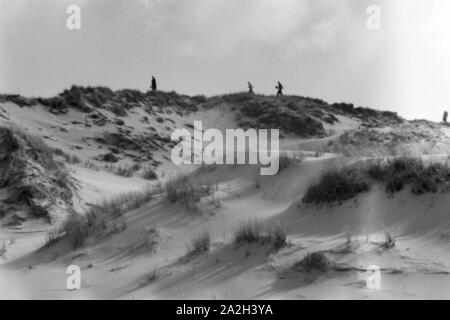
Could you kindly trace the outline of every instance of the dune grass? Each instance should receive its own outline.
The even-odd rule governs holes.
[[[83,246],[86,240],[90,237],[110,229],[114,231],[118,231],[126,228],[126,224],[122,223],[116,225],[114,222],[128,212],[141,207],[152,199],[157,194],[161,193],[161,186],[157,185],[152,188],[147,188],[140,192],[132,192],[120,195],[108,200],[106,200],[94,206],[83,215],[71,215],[67,219],[57,231],[53,230],[49,234],[43,248],[58,241],[63,238],[67,239],[70,243],[73,249]],[[179,201],[189,205],[195,205],[203,195],[209,194],[211,188],[190,177],[182,175],[167,182],[166,187],[166,197],[173,202]],[[206,246],[206,238],[203,234],[197,239],[193,240],[193,249],[200,250]]]
[[[341,202],[352,198],[358,194],[369,190],[369,180],[359,171],[352,168],[343,168],[339,169],[334,169],[323,174],[316,183],[310,185],[303,199],[303,203],[330,203],[336,201]]]
[[[153,189],[146,189],[142,191],[124,194],[116,197],[110,200],[106,200],[93,207],[84,214],[86,215],[73,214],[69,216],[59,229],[50,231],[45,242],[43,247],[47,247],[57,242],[62,239],[67,239],[73,249],[76,249],[84,245],[86,240],[90,237],[102,232],[109,228],[115,232],[126,229],[126,223],[116,224],[117,219],[127,212],[139,208],[152,199],[156,191]]]
[[[264,223],[259,220],[253,219],[255,220],[249,220],[239,225],[234,234],[234,243],[238,245],[256,243],[264,244],[268,244],[272,245],[275,249],[279,249],[287,244],[287,238],[285,229],[280,225],[276,224],[270,225]]]
[[[314,271],[324,273],[332,268],[332,263],[324,252],[314,252],[308,254],[301,260],[294,265],[294,269],[303,272],[309,273]]]
[[[384,184],[386,193],[391,196],[403,190],[406,186],[410,186],[412,193],[416,195],[427,193],[435,193],[439,191],[449,191],[447,186],[450,181],[450,168],[445,164],[435,163],[427,166],[419,159],[405,157],[401,157],[383,162],[372,163],[367,165],[355,165],[348,167],[333,168],[322,175],[317,182],[310,185],[302,201],[305,203],[330,203],[336,201],[340,203],[356,196],[361,193],[369,190],[371,185],[375,182]]]
[[[198,203],[202,197],[210,194],[212,189],[210,183],[203,183],[194,178],[187,175],[180,175],[167,181],[166,186],[166,193],[167,199],[173,203],[178,202],[185,204],[190,208],[194,208],[196,203]]]
[[[158,178],[156,172],[150,167],[146,167],[145,169],[144,167],[142,174],[142,178],[148,180],[156,180]]]
[[[188,246],[187,254],[191,256],[194,255],[198,255],[209,251],[211,244],[210,234],[206,231],[204,231],[196,235],[191,239],[191,243]]]

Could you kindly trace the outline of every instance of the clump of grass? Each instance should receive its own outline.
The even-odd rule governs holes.
[[[46,248],[51,246],[57,242],[60,238],[61,234],[59,229],[55,228],[55,229],[50,230],[46,235],[43,246],[40,248]]]
[[[267,225],[258,220],[249,220],[241,224],[236,230],[234,234],[234,244],[240,245],[245,243],[250,244],[250,243],[271,244],[274,248],[279,249],[287,244],[287,238],[285,230],[281,225]]]
[[[142,178],[148,180],[153,180],[157,179],[157,175],[155,171],[152,168],[148,167],[144,169],[142,174]]]
[[[142,230],[140,234],[139,234],[135,244],[134,245],[134,250],[143,250],[148,253],[154,253],[157,248],[157,247],[159,240],[159,234],[158,230],[154,227],[150,227],[143,230]]]
[[[321,273],[329,271],[332,267],[332,263],[324,252],[314,252],[306,255],[302,260],[298,262],[294,265],[294,269],[303,272],[307,273],[312,272],[321,272]]]
[[[344,201],[352,198],[358,194],[369,190],[369,182],[366,176],[363,175],[359,170],[352,168],[342,168],[340,169],[334,169],[323,174],[317,182],[309,187],[303,199],[303,203],[330,203],[336,201],[340,203]]]
[[[206,231],[203,231],[192,238],[191,242],[188,246],[188,255],[196,255],[204,253],[209,251],[211,244],[210,234]]]
[[[234,241],[236,244],[247,243],[260,242],[263,238],[263,223],[258,220],[249,220],[239,226],[234,235]]]
[[[273,244],[274,248],[277,249],[284,247],[287,243],[287,238],[286,231],[280,224],[276,224],[269,227],[268,228],[268,238],[269,242]]]
[[[74,155],[70,155],[66,153],[59,149],[55,149],[55,154],[59,155],[63,157],[67,164],[79,164],[82,162],[80,158],[78,156]]]
[[[154,270],[152,271],[151,271],[147,278],[147,283],[151,283],[157,281],[160,277],[161,276],[159,272],[157,271],[159,270]]]
[[[69,241],[73,249],[76,249],[82,246],[85,242],[89,234],[88,233],[86,221],[82,216],[72,215],[66,220],[62,226],[61,234],[65,236]]]
[[[34,135],[32,135],[17,127],[13,127],[12,130],[14,134],[24,140],[26,144],[30,147],[31,151],[37,153],[37,155],[45,156],[46,157],[51,159],[54,152],[54,149],[47,145],[42,138]]]
[[[140,163],[134,163],[131,167],[133,171],[139,171],[142,167]]]
[[[132,167],[121,166],[117,166],[117,167],[114,172],[118,175],[124,177],[129,177],[133,176],[134,171]]]
[[[100,169],[100,166],[99,166],[93,162],[89,160],[84,161],[81,165],[83,167],[97,171],[101,170]]]
[[[47,145],[41,137],[29,134],[29,133],[17,127],[13,127],[12,129],[2,129],[5,130],[12,130],[10,131],[13,135],[13,139],[15,139],[15,144],[17,144],[18,152],[22,154],[27,154],[46,169],[50,171],[56,171],[61,169],[62,165],[53,159],[53,155],[56,150]]]
[[[153,197],[155,190],[147,188],[140,192],[133,192],[120,195],[112,199],[104,201],[92,208],[88,211],[87,215],[104,216],[109,216],[113,218],[117,218],[121,216],[128,211],[136,209],[140,207],[144,204],[150,201]]]
[[[388,231],[389,230],[384,230],[384,233],[385,239],[382,245],[382,247],[386,249],[390,249],[394,247],[396,242],[395,237],[392,232]]]
[[[210,194],[211,190],[211,184],[202,184],[198,181],[196,181],[192,178],[185,175],[181,175],[177,177],[170,180],[166,183],[166,189],[167,197],[172,203],[179,202],[183,203],[190,207],[194,207],[196,203],[200,201],[201,197]]]

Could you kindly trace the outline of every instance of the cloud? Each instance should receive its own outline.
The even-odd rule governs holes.
[[[349,16],[348,6],[340,1],[308,0],[301,1],[295,0],[192,0],[188,1],[178,0],[141,0],[144,8],[148,11],[148,25],[155,32],[163,32],[167,34],[169,40],[181,53],[189,55],[212,56],[218,58],[233,54],[242,45],[263,45],[276,47],[283,55],[287,51],[296,53],[307,48],[314,48],[329,49],[336,41],[336,34],[343,29],[340,25],[348,25],[345,21]]]

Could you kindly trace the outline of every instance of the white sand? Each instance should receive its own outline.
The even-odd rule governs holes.
[[[310,182],[317,178],[324,169],[336,163],[335,155],[326,155],[316,158],[312,152],[307,157],[302,163],[295,163],[275,176],[259,177],[256,168],[227,166],[221,167],[210,173],[201,173],[201,178],[219,186],[213,197],[221,202],[221,208],[214,208],[208,199],[201,200],[201,214],[158,197],[141,208],[128,213],[122,218],[127,224],[126,230],[101,239],[92,239],[82,248],[63,256],[55,254],[63,248],[57,246],[43,253],[35,251],[44,241],[45,236],[50,227],[29,222],[19,229],[0,231],[0,242],[5,241],[7,251],[0,260],[0,299],[178,299],[381,299],[407,299],[450,298],[450,266],[449,241],[450,237],[449,194],[414,196],[406,190],[389,200],[382,189],[375,187],[371,191],[341,205],[307,206],[299,203]],[[9,105],[3,105],[12,121],[34,134],[51,136],[50,143],[71,152],[71,145],[81,143],[81,137],[95,134],[95,128],[90,131],[70,125],[70,134],[59,131],[57,126],[81,116],[76,113],[56,117],[39,108],[22,109]],[[136,177],[125,178],[106,172],[75,166],[70,166],[79,187],[78,198],[80,212],[90,204],[128,192],[142,189],[149,182]],[[279,223],[287,229],[290,245],[278,251],[269,251],[268,246],[252,245],[235,248],[232,242],[233,232],[240,223],[255,217],[269,223]],[[333,271],[315,276],[293,271],[292,266],[307,254],[325,249],[333,261],[341,266],[349,267],[349,271]],[[205,230],[210,232],[213,244],[209,254],[185,261],[186,248],[193,236]],[[154,226],[159,232],[159,243],[156,252],[148,253],[134,250],[142,234]],[[65,269],[70,263],[82,267],[82,289],[73,291],[67,291]],[[366,286],[364,269],[373,264],[382,267],[381,290],[369,290]],[[221,129],[232,124],[232,117],[223,111],[206,111],[203,115],[208,127],[217,124]],[[358,125],[356,121],[342,118],[339,125],[329,129],[338,134]],[[396,236],[396,246],[389,250],[381,248],[385,229]],[[282,149],[291,152],[301,152],[299,139],[282,140]],[[351,253],[339,253],[339,249],[345,246],[347,234],[351,234]],[[92,150],[84,150],[78,153],[87,160],[98,152],[93,145]],[[174,165],[166,161],[161,170],[170,173]],[[129,122],[138,128],[138,122],[131,116]],[[257,180],[261,188],[254,188]]]

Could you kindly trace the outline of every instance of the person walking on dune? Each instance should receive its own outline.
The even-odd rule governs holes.
[[[446,110],[443,115],[443,122],[446,123],[447,123],[448,113]]]
[[[248,81],[248,91],[249,89],[248,93],[250,94],[254,94],[253,87],[252,83]]]
[[[283,96],[283,91],[282,93],[283,88],[284,88],[282,84],[278,81],[277,85],[275,87],[277,90],[277,96]]]
[[[154,76],[152,76],[151,85],[151,89],[154,93],[157,89],[157,85],[156,80]]]

